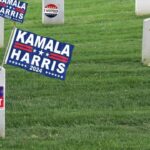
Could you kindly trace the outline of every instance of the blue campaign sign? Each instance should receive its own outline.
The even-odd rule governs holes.
[[[3,87],[0,86],[0,109],[3,108],[4,108],[4,96]]]
[[[50,77],[57,78],[63,80],[64,80],[66,76],[66,72],[70,63],[74,46],[70,44],[60,42],[50,38],[46,37],[40,36],[36,34],[18,29],[16,28],[13,35],[9,48],[5,62],[7,64],[14,65],[12,66],[17,66],[26,70],[36,72],[44,75]]]
[[[28,3],[17,0],[0,0],[0,15],[1,17],[9,19],[16,22],[23,23],[24,19],[27,9]]]

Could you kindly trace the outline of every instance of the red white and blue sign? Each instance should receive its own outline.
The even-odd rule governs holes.
[[[41,36],[30,32],[25,31],[15,28],[11,43],[9,47],[9,50],[6,58],[5,63],[8,64],[22,68],[26,70],[39,73],[49,77],[57,78],[63,80],[65,79],[67,70],[70,63],[74,46],[70,44],[60,42],[50,38]]]
[[[59,12],[58,6],[55,4],[49,4],[45,6],[44,11],[45,15],[50,18],[53,18],[57,16]]]
[[[0,88],[0,109],[4,108],[4,89],[1,85]]]
[[[9,19],[16,22],[23,23],[24,19],[27,9],[28,3],[17,0],[0,0],[0,16],[4,18]]]

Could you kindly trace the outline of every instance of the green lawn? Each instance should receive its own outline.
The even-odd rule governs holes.
[[[136,17],[134,10],[134,0],[74,0],[76,1],[65,0],[65,25],[42,26],[41,21],[41,0],[26,0],[29,4],[28,12],[24,24],[17,24],[17,27],[26,30],[31,31],[44,36],[48,36],[61,41],[71,43],[75,45],[72,61],[68,71],[66,81],[55,80],[35,73],[31,73],[18,68],[6,65],[7,77],[6,110],[6,138],[0,141],[0,150],[150,150],[150,68],[146,67],[141,64],[141,50],[142,26],[144,17]],[[5,46],[7,44],[13,24],[8,19],[5,23]],[[4,52],[1,51],[0,56],[1,60]]]

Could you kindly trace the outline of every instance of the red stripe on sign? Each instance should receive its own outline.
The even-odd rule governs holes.
[[[67,60],[63,59],[53,56],[50,55],[49,58],[52,59],[57,60],[61,62],[65,63],[69,62]]]
[[[2,97],[0,97],[0,108],[3,108],[4,106],[4,98]]]
[[[27,46],[27,45],[16,42],[14,46],[14,48],[26,51],[30,53],[31,52],[33,52],[33,50],[31,46]]]
[[[53,59],[66,63],[68,62],[68,58],[64,56],[58,54],[52,53],[49,55],[49,58]]]
[[[58,57],[58,58],[68,61],[68,58],[64,56],[58,54],[52,53],[51,52],[50,56]]]
[[[16,42],[14,46],[15,48],[23,50],[28,52],[32,52],[33,50],[32,46],[27,46],[29,45],[22,44],[18,42]]]
[[[25,48],[30,49],[34,48],[33,47],[28,45],[17,42],[15,42],[15,45]]]
[[[6,4],[1,2],[0,3],[1,8],[2,7],[6,7]]]
[[[14,48],[26,51],[30,53],[31,52],[33,51],[30,49],[28,49],[18,46],[15,45]]]
[[[15,10],[16,11],[20,13],[23,13],[24,15],[25,11],[23,9],[19,8],[16,7]]]

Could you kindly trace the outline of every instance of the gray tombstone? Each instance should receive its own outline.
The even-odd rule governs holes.
[[[150,0],[136,0],[135,3],[135,11],[136,15],[140,16],[145,15],[146,15],[150,14]]]
[[[2,67],[0,67],[0,138],[4,138],[5,136],[5,69]]]
[[[64,24],[64,0],[42,0],[42,23],[47,25],[52,24]]]
[[[142,63],[148,66],[150,66],[150,17],[149,19],[145,19],[143,25],[143,33],[142,48]]]
[[[1,49],[4,45],[4,19],[0,17],[0,47]]]

